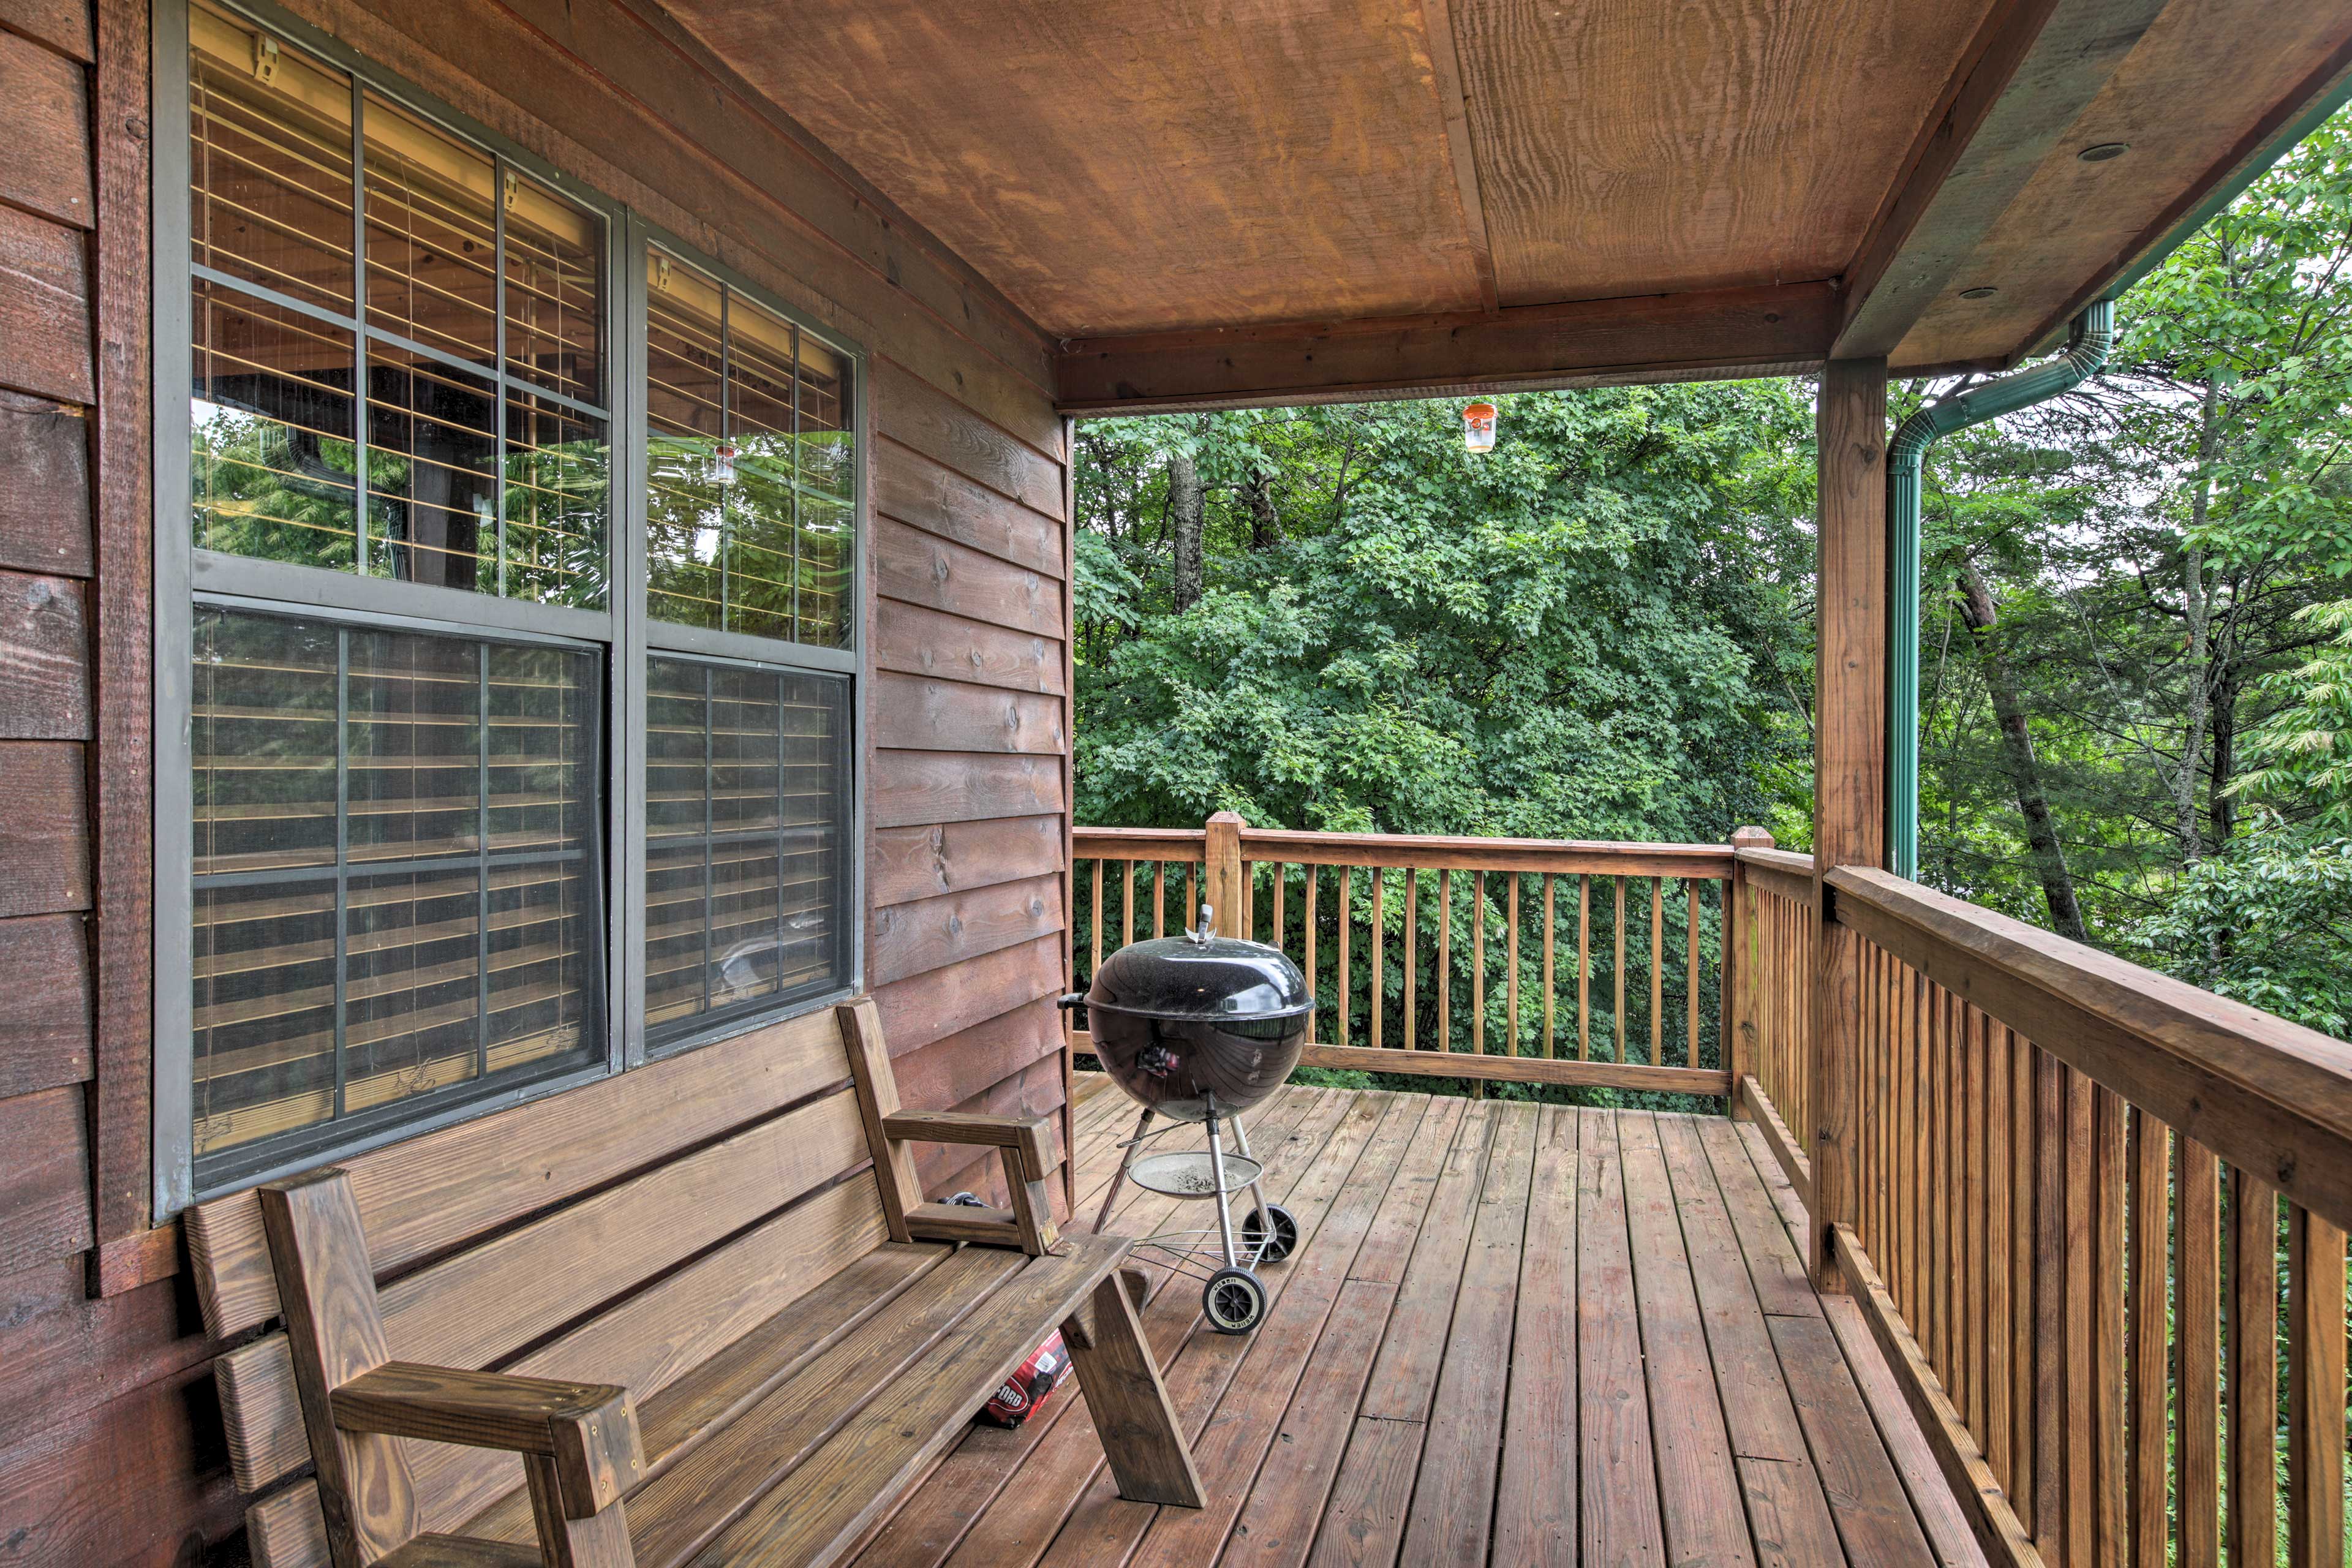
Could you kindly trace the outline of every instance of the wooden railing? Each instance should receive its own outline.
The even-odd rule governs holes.
[[[1733,852],[1729,847],[1340,834],[1255,829],[1223,813],[1198,830],[1076,829],[1074,851],[1081,924],[1075,957],[1081,986],[1108,951],[1193,924],[1203,899],[1216,908],[1218,929],[1278,946],[1308,973],[1320,1003],[1302,1060],[1311,1067],[1724,1096],[1733,1086],[1742,1044],[1727,1034],[1721,954]]]
[[[1738,1108],[1761,1121],[1773,1151],[1801,1194],[1811,1190],[1809,1119],[1816,904],[1811,858],[1774,849],[1769,833],[1747,827],[1733,835],[1737,987],[1734,1026],[1745,1047],[1739,1053],[1747,1070],[1736,1087]]]
[[[2346,1242],[2352,1209],[2352,1047],[1872,868],[1829,871],[1826,920],[1859,937],[1857,973],[1812,974],[1819,917],[1788,866],[1741,852],[1748,888],[1799,906],[1795,921],[1760,914],[1748,924],[1758,1009],[1835,998],[1790,1060],[1765,1023],[1743,1096],[1768,1123],[1784,1117],[1810,1150],[1804,1184],[1822,1279],[1854,1294],[1993,1563],[2025,1565],[2343,1564],[2346,1557]],[[1780,893],[1764,892],[1765,867],[1791,874]]]

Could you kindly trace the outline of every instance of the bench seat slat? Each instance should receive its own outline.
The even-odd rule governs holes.
[[[492,1367],[514,1350],[796,1198],[866,1157],[863,1126],[854,1097],[844,1090],[688,1155],[382,1289],[380,1299],[388,1340],[397,1359],[468,1369]],[[221,1356],[216,1363],[234,1480],[249,1493],[292,1473],[310,1459],[287,1341],[280,1331]]]
[[[753,1502],[729,1528],[689,1560],[695,1568],[788,1567],[836,1562],[941,1452],[961,1436],[965,1417],[1128,1256],[1123,1238],[1087,1237],[1066,1241],[1057,1254],[1033,1259],[973,1316],[971,1331],[950,1336],[898,1378],[781,1482]],[[642,1559],[640,1568],[674,1568]]]
[[[937,1268],[850,1334],[797,1371],[736,1415],[720,1408],[728,1390],[712,1386],[708,1399],[661,1397],[647,1403],[640,1419],[649,1458],[649,1479],[628,1497],[630,1531],[639,1568],[678,1563],[720,1531],[755,1498],[800,1462],[981,1307],[1021,1266],[1020,1254],[968,1248]],[[517,1541],[533,1539],[529,1499],[510,1494],[463,1532]]]
[[[381,1275],[446,1250],[847,1080],[848,1068],[835,1018],[820,1010],[661,1063],[661,1070],[625,1073],[343,1161],[367,1234],[373,1267]],[[194,1282],[207,1335],[221,1340],[276,1319],[279,1306],[257,1194],[250,1190],[205,1203],[184,1216]]]

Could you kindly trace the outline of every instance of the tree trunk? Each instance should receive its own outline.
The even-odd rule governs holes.
[[[1168,507],[1173,559],[1173,608],[1179,616],[1188,611],[1201,597],[1203,574],[1202,543],[1204,497],[1195,460],[1190,453],[1179,452],[1170,458]]]
[[[2191,494],[2190,534],[2184,542],[2183,605],[2189,640],[2185,667],[2189,673],[2181,758],[2172,782],[2173,805],[2184,865],[2196,863],[2205,853],[2197,799],[2210,711],[2210,659],[2211,591],[2206,581],[2204,557],[2200,540],[2209,515],[2212,465],[2218,437],[2218,384],[2210,374],[2205,382],[2200,404],[2196,479]]]
[[[2042,887],[2053,928],[2063,936],[2087,942],[2088,935],[2032,746],[2025,709],[2016,682],[1997,640],[1998,605],[1975,564],[1963,559],[1957,576],[1960,610],[1980,659],[2002,738],[2002,757],[2025,824],[2027,839]]]
[[[2210,835],[2212,847],[2218,850],[2233,837],[2238,801],[2229,789],[2235,781],[2236,710],[2242,680],[2232,638],[2226,637],[2212,691],[2210,761],[2207,786]]]
[[[1280,539],[1280,521],[1275,503],[1270,475],[1261,472],[1251,477],[1244,486],[1244,493],[1252,516],[1252,534],[1250,547],[1255,552],[1271,548]]]

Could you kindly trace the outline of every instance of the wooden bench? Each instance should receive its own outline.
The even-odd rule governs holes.
[[[195,1283],[210,1332],[247,1339],[215,1363],[232,1466],[261,1568],[821,1563],[846,1558],[955,1440],[972,1414],[1055,1326],[1061,1326],[1123,1496],[1199,1507],[1199,1479],[1120,1276],[1125,1240],[1055,1237],[1045,1183],[1060,1160],[1049,1121],[902,1111],[871,1002],[857,1002],[197,1207],[186,1218]],[[925,1141],[996,1147],[1013,1204],[1002,1211],[923,1202],[908,1145]]]

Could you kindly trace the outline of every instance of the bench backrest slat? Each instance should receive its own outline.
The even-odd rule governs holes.
[[[628,1174],[849,1079],[838,1027],[830,1010],[823,1010],[683,1056],[344,1161],[367,1234],[372,1266],[380,1278]],[[194,1279],[208,1335],[226,1339],[280,1315],[257,1196],[247,1191],[202,1205],[184,1216]]]
[[[868,1148],[856,1100],[844,1089],[668,1163],[384,1286],[379,1300],[393,1355],[397,1359],[472,1369],[494,1367],[521,1347],[587,1314],[866,1160]],[[215,1363],[234,1478],[241,1490],[257,1491],[310,1461],[287,1341],[279,1331],[226,1353]]]

